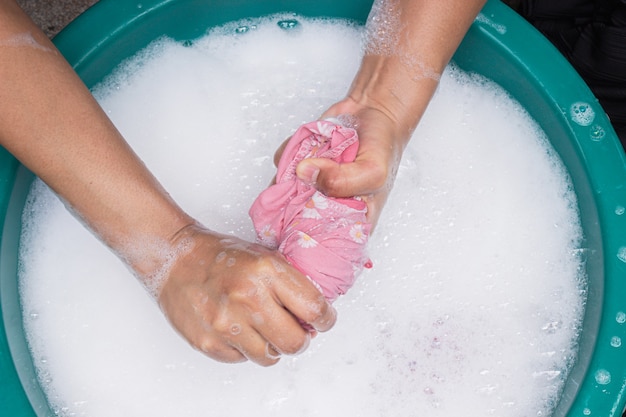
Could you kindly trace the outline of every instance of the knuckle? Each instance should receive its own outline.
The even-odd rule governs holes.
[[[218,352],[221,350],[220,343],[218,343],[212,338],[204,338],[203,340],[196,344],[191,345],[199,351],[203,352],[205,354],[210,357],[217,357]]]
[[[299,313],[299,318],[317,328],[318,325],[323,322],[328,321],[328,317],[332,316],[329,311],[332,307],[328,303],[322,294],[312,296]]]
[[[269,275],[276,272],[275,269],[275,263],[276,261],[273,256],[269,253],[262,253],[258,258],[256,264],[256,269],[255,273],[260,276],[264,276]]]
[[[221,336],[230,334],[230,330],[233,324],[228,315],[222,312],[215,315],[211,323],[212,328],[215,333]]]
[[[237,363],[244,362],[248,360],[240,351],[234,348],[220,339],[212,336],[210,337],[207,336],[197,344],[192,345],[195,349],[201,352],[208,357],[217,361],[225,363]]]
[[[308,346],[310,341],[310,337],[308,333],[304,333],[299,337],[288,341],[284,341],[278,348],[282,353],[289,355],[295,355],[300,353],[304,351]]]
[[[330,306],[323,295],[324,294],[318,293],[312,299],[307,308],[306,313],[308,316],[305,318],[311,322],[316,322],[324,318],[328,313]]]
[[[248,305],[254,298],[255,287],[246,285],[239,285],[231,291],[228,295],[227,302],[224,302],[223,310],[230,306],[235,306]]]

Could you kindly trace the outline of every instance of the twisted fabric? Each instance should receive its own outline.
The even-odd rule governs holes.
[[[334,198],[324,195],[312,185],[304,183],[296,175],[296,166],[305,158],[328,158],[339,163],[351,162],[355,159],[359,144],[356,131],[331,121],[322,120],[305,124],[298,129],[289,141],[279,161],[275,183],[261,193],[254,202],[249,212],[260,243],[280,251],[290,263],[313,281],[328,300],[333,301],[348,290],[364,267],[371,267],[371,260],[364,254],[371,227],[366,220],[367,207],[365,202],[358,198]]]

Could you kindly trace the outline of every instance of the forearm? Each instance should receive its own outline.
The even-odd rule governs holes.
[[[349,91],[349,98],[357,103],[373,103],[398,125],[397,138],[404,145],[422,116],[437,87],[440,76],[454,54],[466,32],[486,0],[377,0],[368,19],[365,52],[360,69]]]
[[[12,0],[0,0],[0,103],[0,143],[47,183],[90,227],[107,244],[127,260],[139,275],[150,275],[163,261],[153,254],[162,254],[178,230],[193,222],[170,198],[124,140],[78,77],[53,45]]]

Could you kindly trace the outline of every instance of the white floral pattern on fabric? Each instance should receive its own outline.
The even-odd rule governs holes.
[[[260,242],[266,246],[275,248],[277,245],[276,232],[270,227],[272,226],[268,224],[263,227],[258,235]]]
[[[298,242],[297,240],[299,246],[303,248],[312,248],[317,246],[318,242],[315,240],[309,235],[303,232],[298,232],[299,237]]]
[[[367,236],[363,223],[356,223],[351,227],[350,232],[350,236],[356,243],[363,244],[367,241]]]
[[[317,124],[317,133],[325,137],[331,137],[333,132],[336,130],[336,125],[329,123],[325,121],[318,121]]]
[[[316,192],[307,202],[304,207],[302,211],[302,218],[318,219],[322,219],[322,215],[320,214],[319,210],[324,210],[328,208],[328,201],[326,197],[322,194],[320,192]]]

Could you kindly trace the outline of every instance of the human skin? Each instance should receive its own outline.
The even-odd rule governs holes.
[[[199,224],[176,204],[128,145],[76,74],[50,41],[30,20],[13,0],[0,0],[0,144],[37,175],[62,199],[69,209],[126,263],[139,279],[157,299],[165,315],[177,330],[192,346],[218,361],[237,362],[249,359],[261,365],[274,365],[282,354],[296,354],[308,346],[312,334],[299,324],[300,319],[319,331],[329,330],[335,324],[336,312],[309,280],[286,262],[279,253],[234,237],[220,235]]]
[[[363,196],[368,205],[368,221],[374,225],[377,223],[387,197],[392,187],[402,154],[438,86],[439,78],[486,0],[384,0],[376,2],[367,24],[368,36],[361,65],[345,98],[329,107],[323,114],[322,118],[346,115],[359,134],[360,148],[354,163],[337,164],[327,159],[306,159],[297,166],[297,174],[303,181],[314,184],[326,194],[335,197]]]

